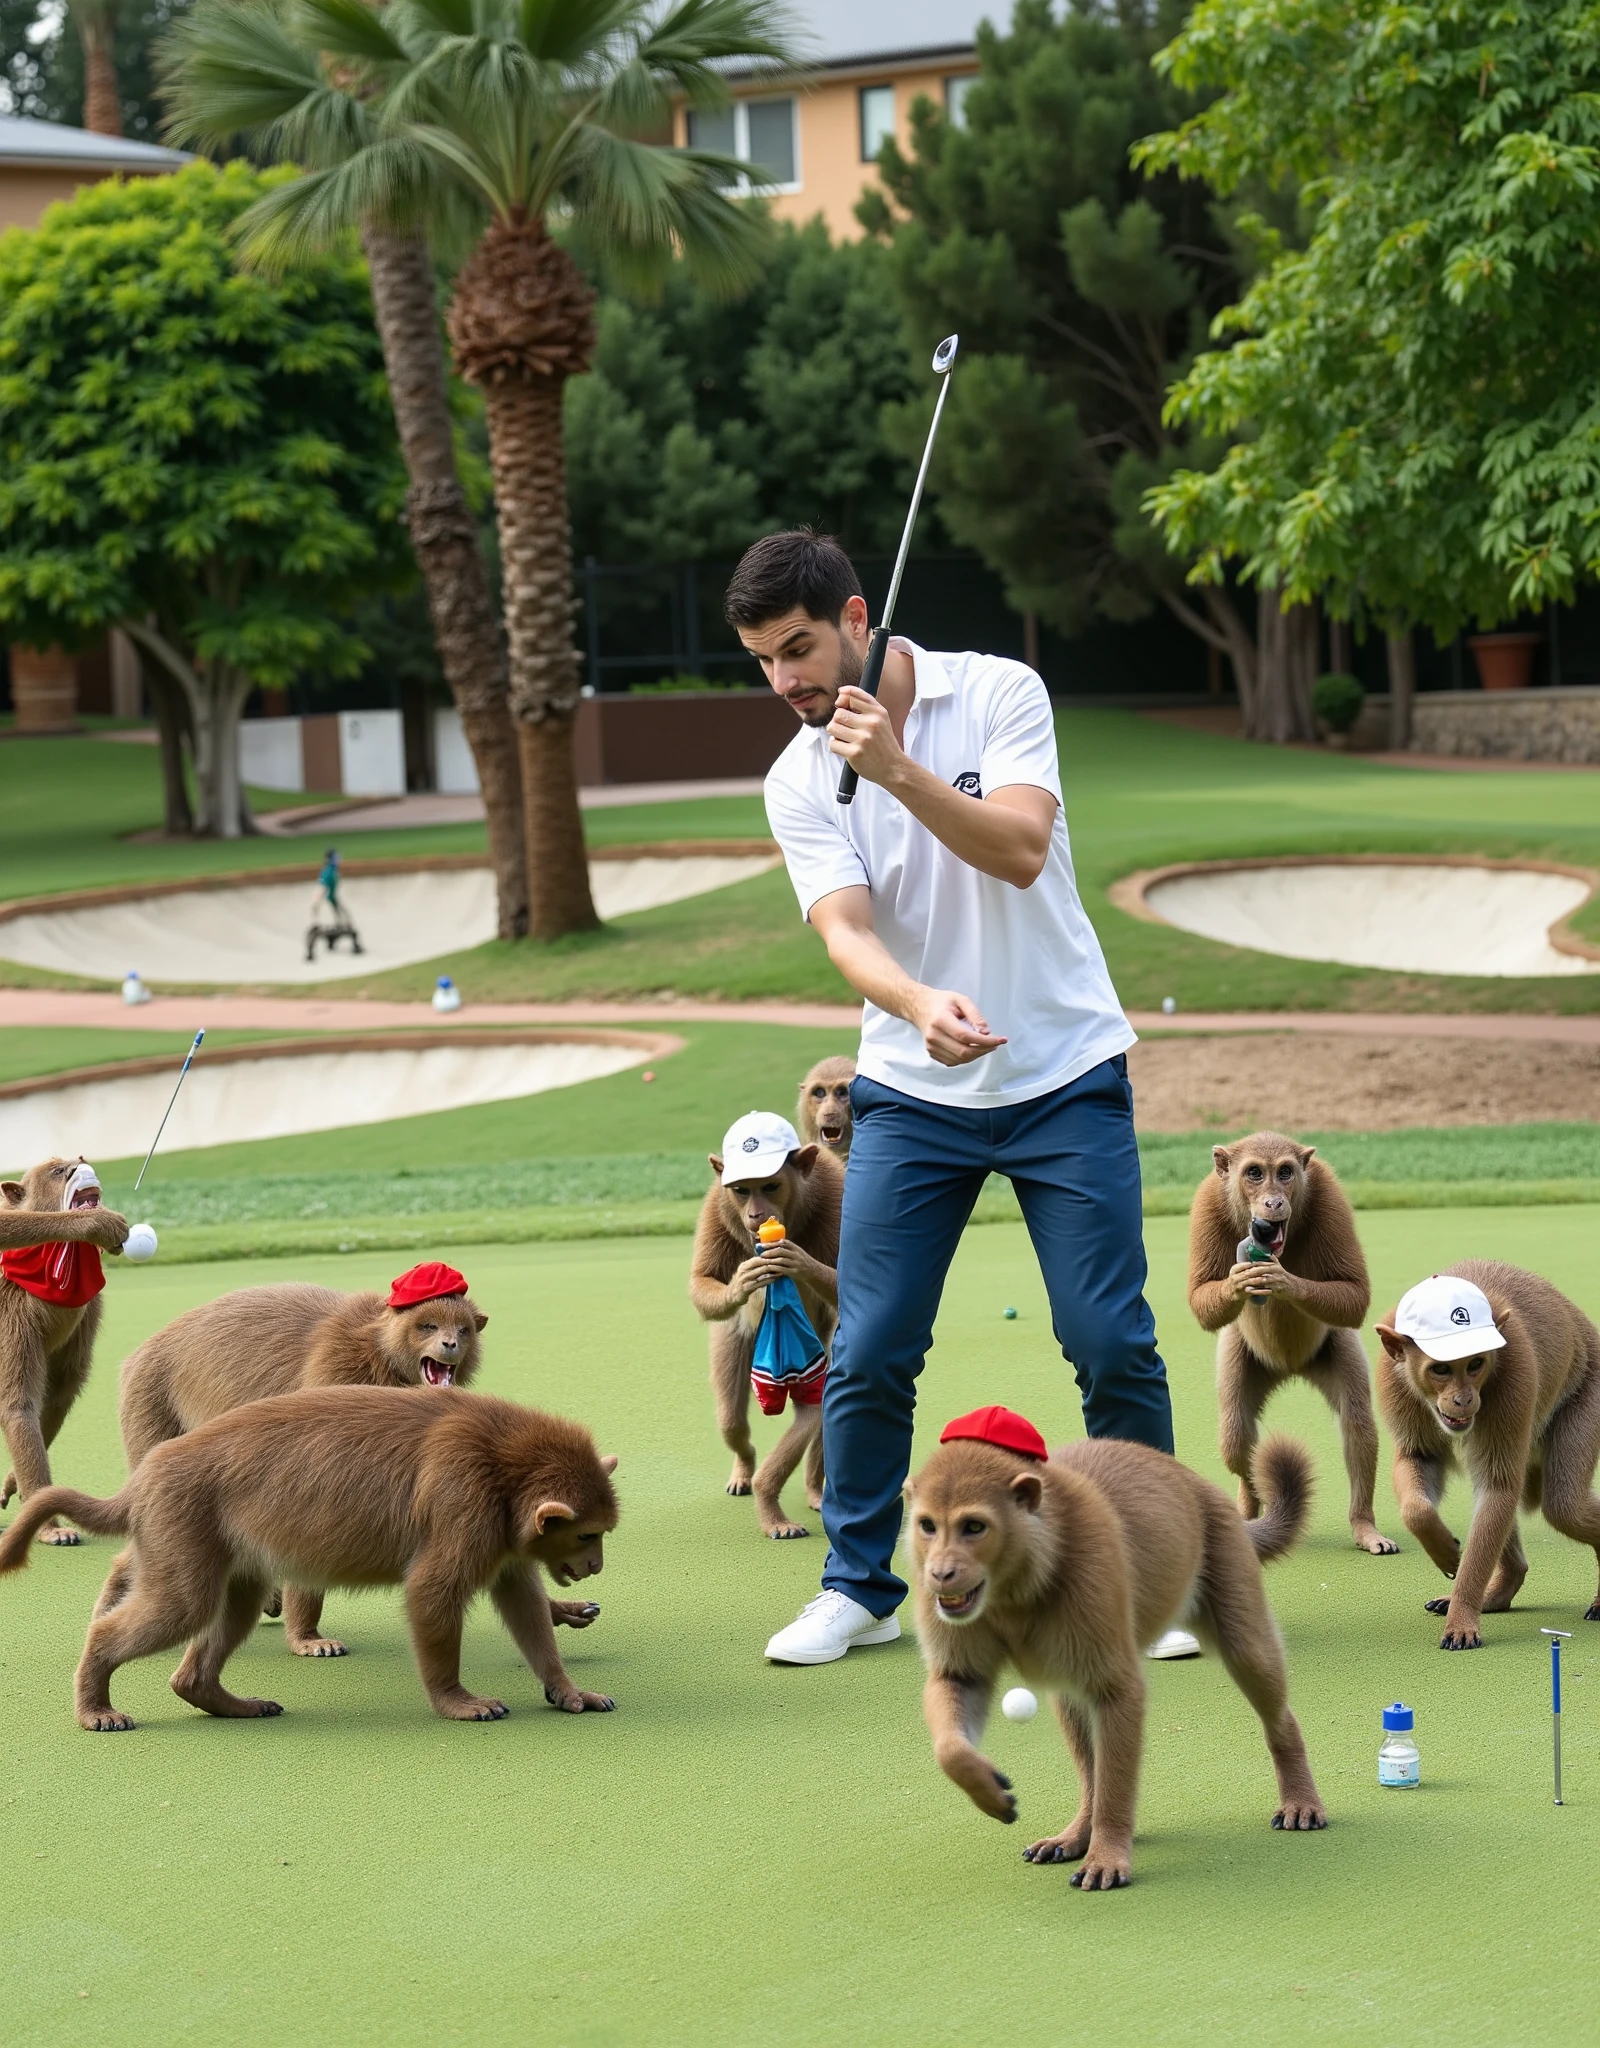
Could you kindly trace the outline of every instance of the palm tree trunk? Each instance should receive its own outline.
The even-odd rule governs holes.
[[[79,21],[85,76],[83,125],[88,131],[108,137],[121,137],[123,133],[119,85],[113,54],[114,20],[103,14],[85,15]]]
[[[458,475],[431,259],[423,240],[388,233],[368,223],[361,232],[397,426],[410,481],[407,509],[411,542],[424,581],[437,650],[472,753],[485,806],[490,856],[496,877],[498,937],[517,940],[528,932],[528,884],[524,834],[522,777],[509,705],[505,647],[474,525]]]
[[[563,377],[512,375],[484,386],[501,549],[504,602],[510,653],[511,700],[524,776],[530,934],[541,941],[599,926],[591,894],[577,789],[574,738],[580,670],[573,638],[574,606],[562,419]]]

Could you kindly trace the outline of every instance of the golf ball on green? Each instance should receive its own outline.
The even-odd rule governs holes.
[[[1003,1314],[1004,1319],[1009,1320],[1016,1320],[1018,1312],[1016,1308],[1008,1306],[1004,1309]]]
[[[1026,1722],[1034,1718],[1038,1710],[1038,1700],[1031,1690],[1024,1687],[1017,1687],[1006,1691],[1001,1703],[1001,1711],[1006,1719],[1016,1722]]]

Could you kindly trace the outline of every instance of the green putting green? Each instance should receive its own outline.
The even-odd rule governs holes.
[[[810,1672],[766,1667],[760,1646],[815,1590],[823,1543],[764,1544],[747,1501],[730,1501],[704,1379],[704,1337],[684,1301],[684,1239],[604,1244],[466,1248],[456,1254],[488,1315],[486,1388],[583,1416],[621,1460],[622,1524],[610,1544],[598,1626],[562,1641],[576,1677],[619,1698],[614,1718],[551,1714],[486,1607],[469,1623],[466,1678],[512,1704],[506,1723],[459,1727],[432,1718],[415,1679],[396,1595],[331,1596],[327,1623],[353,1646],[342,1663],[292,1661],[269,1623],[232,1663],[234,1683],[284,1702],[282,1721],[223,1723],[192,1713],[166,1689],[176,1653],[128,1669],[115,1692],[141,1725],[118,1737],[82,1734],[70,1716],[71,1673],[112,1543],[36,1553],[29,1571],[0,1585],[0,1671],[10,1892],[0,1977],[6,2043],[531,2040],[552,2044],[839,2044],[999,2041],[1473,2043],[1591,2038],[1588,1885],[1600,1842],[1600,1669],[1580,1615],[1595,1591],[1594,1559],[1533,1521],[1525,1529],[1533,1571],[1516,1612],[1488,1619],[1483,1652],[1446,1657],[1421,1603],[1443,1584],[1412,1541],[1388,1560],[1349,1547],[1336,1434],[1316,1396],[1292,1388],[1268,1416],[1312,1442],[1322,1483],[1312,1534],[1267,1580],[1289,1645],[1293,1697],[1333,1823],[1324,1836],[1271,1833],[1273,1778],[1257,1724],[1215,1661],[1153,1667],[1133,1890],[1085,1899],[1061,1869],[1026,1869],[1019,1850],[1071,1812],[1073,1775],[1052,1719],[993,1727],[989,1748],[1017,1780],[1023,1819],[1007,1831],[977,1814],[934,1768],[919,1717],[919,1663],[910,1640]],[[920,1448],[948,1416],[993,1399],[1021,1407],[1055,1440],[1080,1428],[1024,1233],[1005,1224],[969,1234],[956,1260],[924,1389]],[[173,1313],[229,1287],[298,1274],[347,1287],[385,1282],[399,1262],[383,1256],[114,1271],[98,1372],[55,1449],[58,1476],[109,1492],[123,1477],[114,1421],[116,1359]],[[1595,1208],[1397,1213],[1362,1221],[1381,1307],[1424,1272],[1470,1253],[1538,1266],[1599,1312]],[[1186,1460],[1218,1477],[1210,1351],[1183,1304],[1183,1225],[1151,1221],[1152,1286]],[[1374,1781],[1382,1706],[1399,1697],[1416,1708],[1423,1789],[1382,1794]],[[1540,1623],[1569,1628],[1565,1811],[1550,1808],[1548,1664]],[[1401,1533],[1386,1481],[1379,1483],[1380,1525]],[[1445,1505],[1459,1531],[1470,1506],[1459,1486]]]

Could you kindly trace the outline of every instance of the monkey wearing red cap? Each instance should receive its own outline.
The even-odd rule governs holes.
[[[387,1297],[368,1292],[347,1294],[299,1282],[239,1290],[188,1311],[149,1338],[123,1362],[119,1422],[130,1473],[153,1446],[251,1401],[312,1386],[441,1387],[469,1385],[480,1365],[480,1334],[488,1321],[471,1300],[463,1274],[437,1261],[417,1265],[394,1280]],[[289,1587],[283,1599],[286,1640],[294,1654],[323,1658],[346,1654],[344,1644],[319,1632],[322,1594]],[[555,1602],[555,1620],[582,1628],[599,1612],[592,1602]],[[127,1588],[120,1558],[100,1598],[101,1611],[118,1603]]]
[[[1066,1828],[1023,1851],[1030,1863],[1080,1862],[1073,1886],[1106,1891],[1129,1883],[1145,1696],[1143,1646],[1180,1621],[1215,1651],[1262,1721],[1279,1784],[1275,1829],[1320,1830],[1327,1822],[1289,1701],[1282,1645],[1262,1588],[1261,1565],[1292,1548],[1310,1513],[1311,1465],[1304,1447],[1278,1436],[1261,1444],[1252,1474],[1266,1504],[1261,1517],[1245,1524],[1223,1492],[1171,1458],[1139,1444],[1106,1440],[1078,1441],[1049,1453],[1037,1428],[1010,1410],[993,1406],[947,1425],[938,1449],[907,1486],[918,1632],[928,1673],[923,1705],[938,1764],[983,1812],[1007,1824],[1018,1816],[1010,1781],[978,1749],[997,1674],[1009,1662],[1029,1684],[1051,1692],[1081,1781],[1080,1809]]]

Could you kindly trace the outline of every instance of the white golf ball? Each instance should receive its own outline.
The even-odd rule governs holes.
[[[132,1225],[123,1247],[123,1256],[134,1262],[146,1262],[155,1256],[158,1245],[157,1233],[148,1221]]]
[[[1024,1687],[1016,1687],[1006,1692],[1001,1703],[1001,1711],[1006,1719],[1016,1722],[1025,1722],[1034,1718],[1038,1710],[1038,1701],[1033,1692]]]

